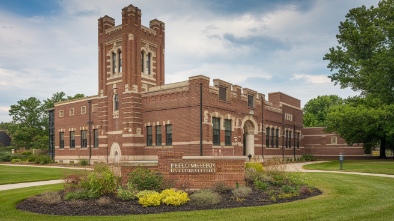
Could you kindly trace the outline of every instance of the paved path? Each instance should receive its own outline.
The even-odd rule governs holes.
[[[290,172],[321,172],[332,173],[351,174],[359,175],[370,176],[385,177],[394,178],[394,175],[380,174],[368,173],[354,172],[336,171],[315,170],[309,170],[303,169],[303,166],[309,164],[319,163],[324,162],[328,162],[326,161],[315,161],[313,162],[295,163],[287,164],[286,166],[286,170]]]
[[[296,163],[286,164],[286,170],[290,172],[318,172],[333,173],[352,174],[368,176],[386,177],[393,178],[394,178],[394,175],[380,174],[365,173],[355,172],[333,171],[311,170],[309,170],[303,169],[303,166],[308,164],[312,164],[316,163],[325,162],[326,161],[316,161],[314,162],[310,162]],[[0,191],[5,190],[15,189],[28,187],[45,185],[54,184],[58,184],[64,182],[63,180],[51,180],[49,181],[44,181],[32,182],[24,183],[10,184],[0,185]],[[78,169],[91,169],[89,168],[81,168],[69,167],[49,166],[40,166],[43,167],[57,168]],[[5,164],[8,166],[32,166],[30,165],[15,165]],[[4,164],[0,164],[1,165],[6,165]]]

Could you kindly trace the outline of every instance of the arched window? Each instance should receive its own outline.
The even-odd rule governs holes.
[[[116,55],[113,51],[112,53],[112,74],[115,74],[116,72]]]
[[[122,71],[122,53],[119,49],[118,54],[118,72],[121,73]]]
[[[115,94],[114,97],[113,106],[114,104],[114,111],[118,111],[119,109],[119,105],[118,94]]]
[[[146,67],[148,76],[149,75],[151,74],[151,53],[148,53],[147,58]]]

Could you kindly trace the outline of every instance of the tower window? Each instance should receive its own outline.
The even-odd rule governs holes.
[[[151,53],[148,53],[147,57],[147,61],[146,65],[147,73],[149,76],[151,73]]]
[[[118,72],[121,73],[122,71],[122,53],[119,49],[118,54]]]
[[[114,111],[118,111],[119,109],[119,103],[118,94],[115,94],[114,97],[114,102],[113,100],[114,104]]]
[[[112,73],[115,74],[116,72],[116,55],[113,51],[112,56]]]
[[[226,101],[227,99],[227,88],[222,86],[219,86],[219,100]]]

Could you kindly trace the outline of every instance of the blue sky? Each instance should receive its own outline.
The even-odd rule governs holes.
[[[166,44],[165,53],[166,83],[170,83],[187,80],[189,76],[204,75],[213,79],[217,78],[266,94],[279,91],[300,99],[303,106],[309,100],[319,95],[334,94],[345,97],[357,94],[349,89],[341,89],[333,84],[328,77],[331,73],[327,66],[328,62],[322,59],[329,48],[338,45],[335,36],[338,32],[339,21],[343,21],[349,9],[363,5],[377,5],[378,0],[204,0],[24,0],[0,0],[0,122],[12,121],[8,111],[10,106],[20,100],[34,96],[41,100],[51,97],[54,93],[63,91],[68,95],[79,93],[90,95],[97,95],[97,19],[105,15],[115,18],[116,25],[120,25],[121,9],[131,4],[141,9],[143,25],[148,26],[150,20],[156,18],[166,23]]]

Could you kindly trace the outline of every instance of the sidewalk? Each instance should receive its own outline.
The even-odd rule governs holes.
[[[337,171],[333,171],[315,170],[309,170],[303,169],[303,166],[309,164],[319,163],[324,162],[328,162],[326,161],[314,161],[312,162],[296,163],[286,164],[286,171],[293,172],[318,172],[333,173],[350,174],[367,176],[386,177],[390,178],[394,178],[394,175],[380,174],[369,173],[353,172]]]
[[[46,181],[28,182],[24,183],[8,184],[0,185],[0,191],[14,189],[24,188],[28,187],[39,186],[53,184],[57,184],[65,182],[62,180],[48,180],[50,181]]]

